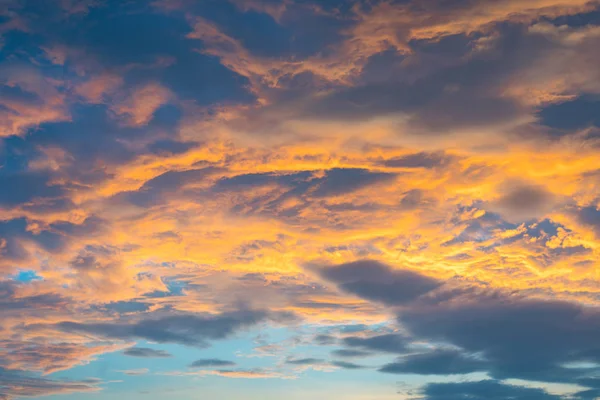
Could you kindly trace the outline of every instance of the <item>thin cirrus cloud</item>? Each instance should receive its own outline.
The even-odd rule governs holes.
[[[150,393],[192,400],[201,389],[207,398],[264,398],[292,390],[306,398],[386,398],[394,395],[427,399],[592,399],[600,394],[598,284],[600,217],[598,137],[600,4],[590,0],[376,1],[225,0],[220,2],[170,1],[74,1],[46,2],[5,0],[0,10],[0,399],[55,395],[82,399]]]

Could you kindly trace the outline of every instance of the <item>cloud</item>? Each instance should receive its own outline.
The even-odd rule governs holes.
[[[285,360],[285,364],[300,367],[302,371],[306,368],[311,368],[317,370],[329,370],[337,368],[348,370],[354,370],[367,368],[364,366],[349,362],[336,360],[329,362],[323,359],[317,358],[303,358],[297,359],[289,358]]]
[[[65,96],[61,91],[61,87],[54,81],[45,77],[43,73],[34,66],[14,60],[11,63],[8,59],[0,69],[0,138],[24,134],[31,128],[44,123],[68,120],[69,116],[65,102]]]
[[[266,320],[268,316],[267,312],[246,310],[235,312],[203,316],[192,314],[174,315],[143,319],[133,323],[118,322],[110,323],[90,323],[62,322],[52,326],[60,331],[85,334],[101,337],[124,340],[135,339],[142,339],[160,343],[175,343],[189,346],[204,347],[208,346],[210,340],[223,339],[232,335],[237,330],[257,324]],[[29,329],[33,329],[37,326],[29,326]]]
[[[295,365],[308,365],[323,364],[325,360],[314,358],[303,358],[301,359],[290,359],[286,360],[286,364]]]
[[[363,369],[367,367],[350,362],[337,360],[329,361],[319,358],[289,358],[285,360],[285,364],[300,367],[298,370],[301,371],[305,370],[307,368],[311,368],[317,370],[329,371],[336,368],[351,370]]]
[[[385,334],[366,338],[360,337],[347,337],[343,339],[344,346],[353,347],[357,347],[365,350],[381,352],[396,353],[405,353],[407,350],[407,346],[409,343],[409,339],[403,335],[397,334]]]
[[[54,7],[38,1],[0,0],[0,228],[0,346],[5,350],[0,365],[6,372],[0,392],[10,389],[12,398],[100,389],[101,382],[38,378],[37,374],[80,375],[71,368],[88,363],[106,364],[127,383],[137,371],[109,365],[115,360],[99,355],[117,350],[127,357],[166,358],[172,355],[146,343],[203,347],[249,329],[263,332],[248,357],[261,356],[260,368],[237,368],[219,349],[179,373],[185,381],[211,375],[224,397],[232,396],[223,378],[299,378],[308,368],[343,375],[345,369],[370,368],[384,373],[421,375],[414,382],[462,383],[434,391],[434,384],[412,389],[414,398],[543,398],[573,384],[582,386],[573,399],[598,395],[599,332],[597,271],[600,212],[597,207],[599,56],[598,2],[585,0],[354,1],[238,0],[203,2],[186,0],[142,2],[62,0]],[[265,339],[264,322],[282,322],[294,339]],[[509,384],[514,377],[554,389],[544,392]],[[475,386],[471,373],[494,379]],[[376,396],[357,384],[356,397]],[[240,312],[224,312],[234,304],[250,304]],[[16,275],[22,269],[42,278],[33,280]],[[361,359],[382,360],[378,366],[362,365]],[[294,311],[300,319],[282,318]],[[305,267],[302,260],[320,260]]]
[[[228,208],[232,213],[242,216],[256,216],[262,218],[275,218],[290,224],[296,224],[303,220],[301,216],[306,214],[320,216],[311,212],[312,206],[321,201],[325,204],[331,202],[335,202],[345,196],[364,196],[368,190],[373,190],[395,180],[396,174],[380,172],[359,168],[336,168],[332,169],[294,172],[270,173],[252,173],[235,175],[218,179],[210,190],[214,193],[211,197],[217,200],[226,197],[239,199]],[[334,220],[321,215],[316,223],[328,224],[339,229],[347,229],[350,223],[340,219]],[[206,196],[206,191],[197,190],[197,196]]]
[[[145,368],[141,369],[137,369],[125,370],[121,370],[117,371],[129,376],[138,376],[147,374],[149,371],[149,369]]]
[[[159,175],[147,181],[136,191],[123,192],[116,195],[114,199],[122,199],[132,203],[141,207],[146,207],[159,204],[163,202],[171,196],[175,195],[186,185],[202,183],[204,179],[220,170],[210,167],[199,169],[193,169],[182,171],[169,171]]]
[[[87,364],[96,360],[98,355],[111,352],[117,351],[124,347],[120,344],[93,344],[87,345],[76,343],[53,343],[52,340],[46,340],[41,337],[34,341],[20,340],[5,340],[1,342],[4,350],[3,359],[0,364],[8,369],[40,372],[45,375],[61,371],[68,370],[76,366]]]
[[[600,209],[592,205],[580,208],[577,213],[577,218],[579,222],[585,225],[591,227],[595,231],[598,236],[600,236]]]
[[[320,268],[314,266],[310,268],[326,280],[335,284],[343,291],[374,301],[389,305],[400,305],[408,303],[441,285],[437,280],[407,270],[395,270],[386,265],[374,260],[362,260],[328,267]]]
[[[542,217],[551,210],[556,201],[555,196],[543,187],[532,185],[515,183],[515,184],[507,183],[500,197],[492,204],[492,209],[501,212],[509,219],[515,219],[522,220],[538,218]]]
[[[480,353],[489,363],[489,373],[496,378],[516,378],[543,381],[569,382],[582,372],[561,367],[565,363],[572,361],[581,361],[585,359],[584,353],[597,348],[594,338],[600,330],[600,313],[594,308],[586,308],[579,304],[564,301],[535,299],[500,293],[479,292],[475,290],[451,301],[446,301],[431,308],[417,309],[400,313],[399,318],[412,334],[419,338],[452,344],[472,353]]]
[[[440,152],[436,153],[431,153],[421,152],[393,158],[384,161],[383,165],[387,167],[408,168],[436,168],[445,166],[453,160],[453,157]]]
[[[431,383],[426,385],[422,391],[423,400],[457,400],[466,398],[476,400],[486,400],[490,399],[499,400],[522,399],[535,400],[560,400],[562,396],[552,395],[541,389],[524,387],[511,385],[491,380],[486,381],[472,382],[442,383]]]
[[[36,377],[23,371],[2,369],[0,366],[0,398],[9,400],[24,397],[35,397],[53,395],[78,393],[93,392],[100,390],[98,386],[101,382],[94,379],[74,381],[64,380],[55,380]]]
[[[360,365],[354,363],[342,361],[333,361],[331,364],[336,367],[348,370],[352,370],[363,369],[367,367]]]
[[[285,186],[293,187],[296,185],[302,188],[302,192],[306,190],[306,187],[300,186],[306,182],[310,182],[312,177],[312,173],[308,171],[291,174],[285,174],[259,173],[243,174],[230,177],[226,177],[219,180],[214,185],[213,190],[217,192],[227,191],[246,190],[258,187],[275,184]],[[309,184],[305,186],[311,186]]]
[[[340,349],[332,351],[332,355],[339,357],[350,358],[352,358],[365,357],[371,355],[372,353],[366,351],[349,349]]]
[[[275,184],[292,188],[288,195],[309,195],[317,198],[322,197],[337,196],[350,193],[379,183],[388,182],[394,179],[394,174],[378,172],[372,172],[366,169],[350,168],[336,168],[324,171],[322,175],[306,171],[286,175],[264,174],[252,174],[240,175],[218,181],[213,189],[217,191],[230,190],[241,190]]]
[[[90,295],[107,303],[103,308],[117,313],[138,312],[143,312],[151,307],[149,303],[133,300],[137,297],[145,293],[166,289],[165,284],[155,276],[148,274],[144,274],[128,268],[125,262],[127,255],[135,249],[128,246],[119,247],[87,245],[80,249],[69,262],[70,270],[69,278],[72,279],[71,292],[83,297]]]
[[[106,100],[106,96],[114,94],[124,83],[122,77],[115,75],[105,74],[103,75],[93,76],[88,80],[78,85],[75,89],[76,93],[85,98],[88,102],[95,103],[101,103]]]
[[[314,340],[317,344],[322,345],[327,345],[334,344],[337,342],[337,338],[335,336],[323,334],[320,334],[315,336]]]
[[[325,172],[325,176],[317,181],[317,186],[312,194],[317,197],[340,195],[348,193],[382,182],[390,181],[394,178],[394,174],[373,172],[362,169],[344,169],[337,168]]]
[[[168,139],[162,139],[164,140],[159,140],[148,145],[148,150],[152,153],[161,156],[168,156],[186,153],[188,151],[197,146],[199,144],[196,142],[182,142],[174,140]]]
[[[49,291],[32,292],[23,291],[23,285],[15,283],[14,281],[0,281],[0,304],[2,308],[7,314],[14,312],[18,313],[42,311],[50,311],[59,309],[65,307],[68,303],[68,299],[57,293]]]
[[[480,371],[484,371],[490,366],[483,360],[466,356],[459,351],[451,350],[437,350],[431,352],[407,355],[401,358],[397,362],[384,365],[378,370],[381,372],[403,374],[434,375],[442,375],[465,374]]]
[[[163,350],[157,350],[149,348],[139,347],[131,347],[123,351],[123,354],[129,356],[133,357],[152,358],[165,358],[172,357],[171,354]]]
[[[189,367],[191,368],[214,367],[214,368],[229,367],[237,365],[236,363],[231,361],[218,359],[203,359],[197,360],[191,363]]]
[[[507,2],[491,13],[476,2],[468,5],[443,6],[434,1],[422,9],[385,1],[371,7],[355,6],[349,16],[357,22],[346,31],[346,42],[317,60],[309,58],[300,63],[288,62],[277,63],[254,57],[239,42],[219,31],[213,35],[220,38],[209,51],[223,58],[229,67],[248,77],[259,86],[273,81],[283,95],[274,98],[266,107],[254,108],[239,126],[243,129],[250,123],[261,126],[274,126],[280,130],[291,120],[362,122],[373,119],[390,118],[397,122],[395,131],[403,137],[426,134],[441,136],[452,135],[466,138],[465,145],[519,137],[526,140],[549,133],[531,126],[537,119],[537,106],[567,100],[580,91],[598,93],[598,87],[589,83],[599,80],[593,66],[595,59],[585,56],[597,43],[597,35],[589,28],[558,26],[549,23],[529,25],[542,16],[550,18],[592,10],[596,5],[582,0],[576,4],[542,2],[526,8]],[[301,91],[283,90],[282,78],[278,74],[296,77],[308,75],[328,82],[307,84],[311,89]],[[562,55],[567,53],[577,62],[567,63]],[[384,69],[369,70],[378,62],[384,65]],[[491,136],[483,138],[476,133],[483,131]],[[262,90],[267,98],[274,91]],[[472,21],[487,20],[482,26]],[[454,15],[455,20],[447,20],[448,15]],[[511,8],[518,11],[506,14]]]
[[[575,302],[533,298],[523,295],[462,284],[452,286],[409,270],[406,275],[401,272],[387,280],[389,293],[398,293],[412,282],[419,282],[422,278],[426,283],[405,307],[397,311],[400,324],[407,329],[408,335],[391,334],[369,337],[349,337],[342,339],[345,346],[374,351],[405,353],[410,342],[415,339],[456,346],[461,351],[441,351],[403,356],[398,362],[382,367],[382,372],[433,374],[465,373],[483,371],[498,379],[514,378],[550,382],[573,382],[582,377],[585,371],[563,367],[566,362],[598,361],[594,352],[597,347],[594,339],[600,332],[600,312],[594,307],[589,308]],[[368,261],[362,261],[333,268],[330,273],[322,273],[328,279],[341,285],[351,276],[351,282],[360,287],[379,273],[390,274],[393,269]],[[373,296],[371,291],[347,291],[368,300],[379,302],[381,296]],[[387,305],[396,306],[398,302],[388,300]],[[363,267],[376,265],[371,269]]]
[[[53,184],[51,176],[47,173],[43,172],[35,172],[25,173],[21,172],[13,173],[4,173],[0,172],[0,186],[5,187],[13,187],[15,190],[3,191],[0,195],[0,206],[16,206],[33,201],[37,199],[51,199],[60,198],[66,195],[66,189],[62,186],[57,184]]]
[[[130,95],[122,101],[114,105],[113,109],[120,118],[128,125],[136,126],[145,125],[149,122],[158,108],[169,101],[171,94],[169,90],[158,84],[148,84],[144,86],[134,89]]]
[[[252,35],[235,36],[235,29],[224,27],[205,18],[197,17],[193,20],[193,32],[189,37],[201,40],[206,44],[205,53],[219,57],[222,63],[232,70],[248,78],[258,91],[265,86],[281,88],[287,80],[307,75],[314,76],[330,85],[355,83],[356,78],[360,76],[371,58],[387,51],[396,52],[402,55],[410,55],[414,42],[427,41],[435,43],[442,38],[488,31],[496,22],[513,21],[532,21],[542,16],[550,17],[581,12],[594,7],[583,0],[574,3],[559,1],[552,2],[540,1],[525,7],[513,1],[506,0],[491,8],[482,6],[478,1],[466,4],[441,4],[431,1],[426,7],[414,8],[410,3],[402,4],[385,1],[369,6],[359,1],[352,8],[342,3],[332,7],[320,3],[308,5],[309,13],[302,9],[303,3],[291,2],[283,4],[275,13],[271,7],[268,12],[263,4],[260,10],[268,13],[280,23],[277,27],[272,20],[264,21],[277,32],[266,36],[261,42],[272,43],[273,36],[280,39],[288,33],[282,29],[298,19],[293,17],[302,15],[304,21],[311,18],[313,29],[327,29],[327,34],[322,34],[320,39],[321,51],[315,54],[296,55],[292,58],[276,59],[264,55],[264,45],[257,49],[243,40]],[[297,23],[292,25],[297,35],[301,31]],[[337,26],[339,30],[331,32],[331,28]],[[477,101],[469,104],[477,108]],[[353,109],[360,114],[360,107]],[[329,41],[324,41],[321,37],[327,37]]]

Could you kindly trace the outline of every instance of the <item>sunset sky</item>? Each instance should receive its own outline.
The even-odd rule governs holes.
[[[600,1],[579,0],[0,0],[0,399],[112,400],[594,400],[600,395]]]

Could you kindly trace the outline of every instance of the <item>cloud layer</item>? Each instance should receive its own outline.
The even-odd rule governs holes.
[[[275,391],[244,380],[269,381],[278,390],[309,398],[387,398],[395,392],[418,399],[591,399],[600,394],[599,287],[596,267],[600,259],[600,141],[600,4],[594,0],[466,0],[345,0],[325,1],[283,0],[163,1],[63,0],[55,2],[0,0],[0,399],[72,394],[82,400],[94,395],[141,396],[144,392],[187,399],[202,381],[225,397],[269,398]],[[136,394],[117,388],[116,380],[141,392]],[[225,381],[240,378],[240,393]]]

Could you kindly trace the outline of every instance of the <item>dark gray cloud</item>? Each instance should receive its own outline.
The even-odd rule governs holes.
[[[125,340],[142,339],[160,343],[174,343],[191,346],[204,347],[209,346],[209,341],[226,338],[242,328],[254,325],[266,320],[269,316],[267,312],[261,311],[246,310],[234,312],[205,316],[194,314],[183,314],[144,319],[133,323],[120,322],[108,323],[88,323],[62,322],[51,326],[66,332],[89,334],[102,337]],[[34,329],[37,325],[30,325],[28,329]]]
[[[182,187],[188,184],[202,182],[205,178],[220,170],[212,167],[207,168],[186,170],[187,171],[170,171],[162,174],[145,182],[139,190],[121,193],[115,196],[115,199],[122,199],[136,205],[143,207],[151,206],[162,203],[169,195],[176,195]]]
[[[524,387],[511,385],[491,380],[472,382],[442,383],[431,383],[426,385],[422,390],[422,400],[518,400],[561,400],[561,396],[553,395],[541,389]]]
[[[425,152],[422,152],[389,159],[382,162],[382,164],[388,167],[409,168],[424,168],[428,169],[440,167],[448,165],[454,158],[442,152],[437,152],[431,153]]]
[[[425,353],[407,355],[403,357],[396,362],[385,365],[378,370],[382,372],[401,374],[438,375],[465,374],[474,372],[487,370],[489,366],[487,362],[473,357],[468,357],[461,352],[456,350],[439,350]]]
[[[161,156],[169,156],[173,155],[182,154],[186,152],[199,145],[199,143],[195,142],[182,142],[170,139],[163,139],[152,143],[148,146],[148,150],[152,153]]]
[[[216,182],[213,188],[215,192],[233,191],[246,190],[267,185],[271,185],[275,184],[289,187],[300,186],[313,179],[312,173],[308,171],[298,172],[299,173],[287,174],[261,173],[255,173],[238,175],[231,177],[223,178]]]
[[[579,222],[592,228],[595,232],[597,236],[600,236],[600,210],[594,206],[590,205],[582,208],[577,211],[577,218]]]
[[[237,364],[231,361],[211,358],[213,359],[204,359],[196,360],[188,366],[191,368],[214,367],[215,368],[235,366]]]
[[[553,202],[554,196],[543,187],[523,184],[516,184],[507,186],[504,194],[495,202],[499,209],[510,215],[514,215],[518,217],[533,217],[542,214],[547,211]]]
[[[52,177],[47,172],[24,172],[6,173],[0,168],[0,188],[10,188],[10,190],[0,190],[0,206],[12,207],[33,201],[42,199],[55,201],[61,198],[67,194],[67,189],[63,186],[52,183]]]
[[[292,188],[285,196],[299,196],[309,194],[315,197],[325,197],[346,194],[382,182],[394,179],[395,174],[379,172],[373,172],[366,169],[352,168],[335,168],[324,171],[324,175],[320,177],[315,172],[307,171],[284,175],[268,173],[260,174],[246,174],[222,179],[215,184],[213,190],[217,192],[228,190],[243,190],[275,184],[280,186]]]
[[[600,333],[600,310],[573,302],[538,299],[467,285],[442,286],[440,282],[411,271],[397,271],[373,261],[359,261],[319,270],[323,277],[349,292],[371,301],[383,302],[390,306],[405,305],[398,313],[399,323],[408,330],[408,337],[392,334],[369,337],[349,337],[342,339],[345,346],[362,350],[407,354],[407,346],[413,339],[456,346],[460,351],[441,351],[407,356],[382,368],[382,372],[436,374],[464,373],[483,371],[498,379],[515,378],[551,382],[574,382],[591,372],[562,366],[567,362],[600,361],[600,347],[596,339]],[[410,296],[411,303],[403,298],[399,302],[396,295],[412,285],[420,288]],[[369,284],[375,278],[388,283],[380,290]]]
[[[593,308],[585,308],[579,304],[562,301],[538,300],[498,293],[472,291],[454,299],[449,299],[435,306],[406,310],[398,317],[415,337],[452,344],[472,353],[480,353],[489,363],[489,373],[498,379],[508,377],[544,381],[571,381],[582,372],[575,369],[562,368],[562,364],[571,361],[580,361],[591,358],[589,352],[600,348],[596,339],[600,333],[600,312]]]
[[[408,270],[395,270],[386,265],[374,260],[363,260],[322,268],[310,267],[324,279],[337,285],[341,290],[369,300],[380,302],[389,306],[406,304],[441,285],[439,281]]]
[[[365,169],[345,168],[340,168],[322,171],[303,171],[291,174],[257,173],[239,175],[218,180],[211,190],[215,195],[220,196],[226,192],[234,192],[247,197],[244,202],[238,202],[229,211],[236,215],[253,216],[259,215],[266,218],[276,218],[295,225],[305,222],[304,210],[314,205],[314,201],[330,197],[346,195],[364,189],[371,188],[379,183],[392,181],[397,175],[388,173],[370,171]],[[323,218],[321,223],[335,229],[348,229],[350,222],[337,218]],[[259,194],[254,188],[269,188]],[[198,191],[198,196],[206,196],[206,191]],[[295,205],[290,207],[290,200],[294,200]]]
[[[442,134],[462,128],[487,127],[513,120],[527,112],[516,102],[509,98],[501,96],[501,88],[514,71],[528,64],[540,50],[535,39],[525,34],[525,30],[521,27],[508,26],[498,29],[498,38],[492,43],[495,52],[473,53],[465,57],[473,47],[469,43],[473,38],[466,35],[455,35],[454,40],[466,44],[447,58],[452,61],[443,68],[433,68],[427,63],[432,58],[426,54],[437,41],[427,41],[428,49],[415,47],[409,63],[403,57],[396,57],[394,67],[386,79],[369,79],[361,85],[337,90],[309,102],[304,112],[307,116],[328,119],[359,120],[393,114],[407,115],[409,124],[417,132],[423,131]],[[440,43],[437,50],[448,49],[447,42]],[[366,68],[365,73],[373,73]],[[373,59],[381,57],[378,53]]]
[[[355,347],[372,351],[392,353],[405,353],[410,340],[405,336],[398,334],[386,334],[365,338],[363,337],[347,337],[343,339],[344,346]]]
[[[504,132],[514,131],[510,126],[523,125],[526,118],[532,120],[538,110],[506,94],[506,88],[519,84],[529,89],[521,76],[539,70],[540,80],[532,85],[536,91],[535,84],[543,82],[548,85],[558,74],[550,66],[547,70],[539,67],[540,62],[554,63],[550,56],[558,55],[567,48],[583,60],[566,69],[575,74],[581,71],[584,76],[590,74],[587,54],[597,46],[596,39],[589,39],[576,46],[566,46],[559,40],[552,40],[549,33],[530,29],[529,23],[515,21],[487,25],[479,31],[450,35],[441,34],[429,39],[409,40],[410,54],[389,49],[371,56],[353,87],[336,87],[324,94],[308,95],[301,102],[296,94],[292,101],[274,102],[267,110],[264,117],[256,116],[264,110],[252,114],[252,119],[264,119],[264,125],[270,124],[273,114],[299,114],[298,118],[314,118],[326,120],[361,121],[388,115],[403,115],[408,123],[408,132],[438,134],[442,135],[472,129],[491,130],[498,126],[508,126]],[[446,2],[430,1],[426,11],[420,5],[411,8],[425,20],[432,21],[436,20],[442,25],[451,24],[452,18],[465,18],[461,13],[472,7],[478,7],[475,2],[460,2],[460,7],[454,7],[452,14],[447,14]],[[582,117],[579,123],[596,121],[593,113],[598,104],[574,104],[571,109],[581,111],[569,119],[576,122],[578,114]],[[400,24],[394,34],[399,38],[407,38],[410,27]],[[531,129],[525,129],[527,139],[547,131],[543,129],[536,133]],[[434,3],[445,3],[442,8]],[[298,104],[303,104],[304,108],[299,110]],[[572,91],[582,90],[579,86]],[[553,115],[553,109],[546,114]]]
[[[326,171],[325,177],[318,179],[316,188],[312,194],[317,197],[322,197],[345,194],[378,183],[392,180],[395,176],[394,174],[373,172],[365,169],[345,169],[337,168]]]
[[[367,367],[360,365],[354,363],[342,361],[334,361],[330,363],[332,364],[332,365],[343,369],[352,370],[363,369]]]
[[[112,302],[104,306],[106,310],[113,312],[120,313],[126,313],[143,312],[149,310],[151,306],[149,303],[147,303],[136,301],[119,301],[117,302]]]
[[[123,354],[129,356],[133,357],[150,358],[165,358],[172,357],[171,354],[163,350],[158,350],[150,348],[140,347],[132,347],[123,351]]]
[[[455,84],[459,90],[452,91],[448,90],[449,82],[465,81],[465,77],[459,78],[457,74],[459,67],[453,71],[444,71],[435,76],[409,84],[402,82],[393,82],[375,83],[340,90],[310,103],[305,112],[307,116],[329,119],[348,119],[357,120],[399,113],[410,114],[410,123],[414,126],[439,133],[458,128],[482,127],[499,123],[517,117],[520,112],[519,106],[509,99],[496,98],[477,91],[481,89],[468,84],[460,88],[460,82]],[[462,74],[469,70],[474,71],[474,64],[463,66]],[[477,79],[475,74],[471,79]]]
[[[354,358],[365,357],[370,355],[373,354],[367,351],[351,349],[339,349],[337,350],[332,351],[332,355],[337,357],[350,358]]]
[[[314,340],[317,344],[322,345],[329,345],[333,344],[337,342],[337,337],[330,335],[322,334],[318,334],[320,335],[315,336]]]

